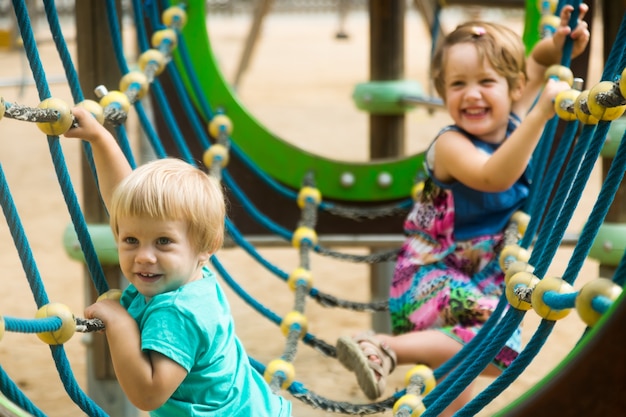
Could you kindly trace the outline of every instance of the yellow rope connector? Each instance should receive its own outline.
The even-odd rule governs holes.
[[[37,107],[41,109],[52,109],[57,111],[59,115],[58,119],[56,121],[48,122],[36,122],[37,127],[44,133],[49,136],[58,136],[68,131],[73,123],[73,117],[69,106],[61,99],[51,97],[42,101]]]
[[[306,287],[307,292],[312,288],[312,275],[311,271],[302,267],[298,267],[292,271],[288,278],[287,282],[289,287],[292,291],[296,291],[298,287],[302,286]]]
[[[291,384],[295,378],[295,370],[294,365],[282,359],[274,359],[268,364],[264,373],[264,379],[270,384],[275,377],[282,379],[281,388],[286,390]]]
[[[320,203],[322,198],[321,193],[317,188],[312,187],[308,186],[305,186],[301,188],[297,197],[297,203],[300,209],[305,209],[307,201],[308,202],[313,204],[317,207]]]
[[[300,248],[303,243],[307,243],[311,246],[315,246],[318,242],[318,238],[316,232],[311,228],[304,226],[299,226],[295,231],[292,238],[292,244],[296,249]]]
[[[308,330],[308,320],[303,314],[298,311],[293,310],[286,314],[281,323],[280,327],[282,332],[283,332],[284,336],[288,336],[290,331],[295,327],[293,326],[298,326],[299,330],[299,337],[302,338],[304,337]]]
[[[65,343],[73,336],[76,331],[76,324],[74,316],[71,311],[66,305],[59,303],[50,303],[41,307],[37,312],[35,316],[37,318],[47,318],[55,316],[60,318],[62,322],[61,326],[57,331],[36,333],[40,340],[50,345],[60,345]]]

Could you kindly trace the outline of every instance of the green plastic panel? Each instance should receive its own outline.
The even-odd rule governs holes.
[[[589,257],[598,261],[603,265],[617,267],[626,252],[626,224],[614,223],[603,223],[600,227],[591,248],[589,252]]]
[[[409,197],[416,174],[422,170],[423,154],[419,153],[408,157],[387,159],[379,161],[355,163],[331,159],[307,152],[278,137],[266,128],[247,111],[223,77],[211,48],[206,25],[205,0],[189,0],[187,6],[188,21],[182,32],[192,62],[193,70],[198,76],[202,91],[192,91],[189,76],[184,69],[178,51],[174,52],[174,61],[179,68],[184,82],[197,106],[199,94],[203,94],[214,110],[223,109],[233,122],[233,131],[231,139],[260,169],[276,180],[296,190],[300,188],[305,175],[309,172],[314,172],[316,184],[324,199],[363,202],[387,201]],[[350,174],[354,180],[351,186],[343,186],[341,179],[343,174]],[[379,184],[379,177],[392,178],[390,183]]]

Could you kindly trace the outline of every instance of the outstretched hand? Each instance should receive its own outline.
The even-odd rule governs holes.
[[[572,57],[573,58],[583,53],[588,45],[590,38],[590,34],[588,25],[584,18],[589,9],[588,5],[582,2],[580,6],[577,26],[573,29],[569,26],[569,22],[574,9],[573,5],[567,5],[563,7],[560,16],[561,19],[560,24],[553,37],[554,44],[557,50],[562,50],[568,36],[573,40]]]
[[[104,134],[108,134],[106,130],[88,110],[80,106],[74,106],[71,111],[74,117],[75,121],[73,125],[68,131],[64,133],[64,136],[70,138],[79,138],[91,142],[95,139]]]

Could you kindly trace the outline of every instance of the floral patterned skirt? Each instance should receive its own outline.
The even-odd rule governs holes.
[[[437,329],[462,343],[467,343],[475,336],[496,307],[504,288],[504,275],[499,266],[497,255],[503,243],[503,234],[481,236],[467,241],[455,242],[453,237],[454,209],[452,193],[438,188],[415,204],[404,225],[408,237],[401,250],[396,264],[390,291],[390,309],[393,334],[399,334],[428,329]],[[494,364],[501,369],[508,367],[517,356],[521,348],[521,328],[518,328],[494,359]]]

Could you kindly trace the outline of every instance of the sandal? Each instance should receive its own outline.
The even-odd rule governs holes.
[[[389,373],[393,371],[396,365],[396,355],[389,347],[375,338],[371,332],[352,337],[340,337],[337,342],[336,348],[337,358],[343,366],[356,374],[357,381],[361,389],[370,400],[374,400],[382,395],[385,389],[386,379]],[[373,356],[380,360],[376,361],[369,358]]]

